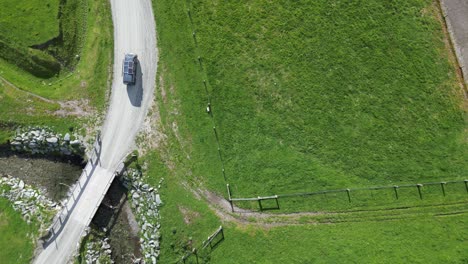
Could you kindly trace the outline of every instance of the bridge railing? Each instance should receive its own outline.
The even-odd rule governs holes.
[[[49,228],[49,232],[45,239],[45,244],[50,241],[54,239],[60,232],[64,225],[68,219],[70,213],[74,208],[78,199],[81,195],[83,189],[87,184],[95,169],[98,165],[100,159],[102,143],[100,133],[98,133],[91,152],[91,156],[88,162],[78,180],[74,185],[69,192],[68,198],[62,203],[62,208],[53,221],[53,222]]]

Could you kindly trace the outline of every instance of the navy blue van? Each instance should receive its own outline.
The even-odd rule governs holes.
[[[138,61],[137,60],[137,55],[132,53],[127,53],[129,54],[125,54],[125,57],[123,63],[123,83],[127,85],[131,85],[135,84],[136,78],[136,70]]]

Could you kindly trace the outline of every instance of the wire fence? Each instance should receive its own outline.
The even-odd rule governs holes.
[[[397,204],[405,204],[416,201],[438,201],[454,199],[454,195],[459,198],[463,192],[465,199],[468,192],[467,180],[461,181],[434,182],[430,183],[414,184],[394,186],[378,186],[374,187],[319,191],[315,192],[292,193],[244,198],[234,198],[231,194],[222,151],[219,132],[217,128],[213,111],[213,104],[210,92],[208,88],[207,73],[204,67],[204,60],[199,48],[200,44],[200,39],[194,20],[195,13],[191,12],[191,0],[183,1],[187,16],[191,27],[195,53],[196,66],[203,76],[202,84],[206,95],[206,112],[210,115],[219,159],[221,166],[221,172],[225,184],[227,184],[228,200],[234,213],[236,207],[251,209],[256,209],[259,211],[284,209],[297,211],[306,210],[315,210],[346,209],[352,207],[382,205],[390,203]]]
[[[329,190],[311,192],[291,193],[266,196],[246,197],[248,198],[233,197],[231,191],[229,184],[227,184],[228,201],[230,202],[232,212],[237,211],[236,207],[255,209],[259,211],[286,209],[286,211],[343,209],[359,207],[375,206],[392,204],[397,205],[414,204],[415,202],[422,203],[426,203],[442,202],[461,200],[468,200],[468,180],[457,180],[453,181],[432,182],[413,184],[386,186],[379,186],[360,188]]]
[[[211,253],[212,250],[216,249],[225,238],[224,233],[223,227],[221,226],[209,236],[206,240],[202,242],[201,249],[193,248],[184,255],[177,263],[181,264],[182,263],[186,264],[191,263],[201,263],[199,262],[205,263],[204,259],[206,255]]]
[[[221,173],[226,184],[227,179],[222,151],[217,128],[213,111],[211,95],[208,89],[207,73],[203,65],[203,59],[201,55],[196,55],[196,59],[198,63],[200,72],[201,70],[206,78],[202,80],[204,89],[206,96],[206,112],[210,115],[212,123],[212,128],[214,133],[218,155],[221,165]],[[184,0],[185,7],[187,11],[187,15],[190,21],[192,32],[192,36],[195,47],[196,53],[200,54],[199,47],[198,49],[199,43],[197,39],[197,30],[193,21],[193,15],[189,7],[187,7],[191,5],[189,0],[187,4]]]

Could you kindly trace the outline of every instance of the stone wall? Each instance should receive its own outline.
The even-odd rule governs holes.
[[[112,249],[111,251],[111,246],[109,244],[109,240],[110,239],[106,238],[101,239],[96,237],[92,237],[94,238],[86,244],[86,249],[84,252],[84,263],[88,264],[101,263],[109,263],[111,264],[115,262],[111,259]]]
[[[84,156],[84,144],[75,133],[73,136],[68,133],[64,135],[53,132],[49,127],[29,127],[28,128],[18,129],[14,137],[10,141],[10,146],[13,151],[19,151],[34,154],[48,154],[71,155],[75,155]]]
[[[144,263],[156,263],[160,253],[160,240],[161,236],[159,231],[160,225],[160,217],[158,209],[162,204],[158,189],[163,180],[162,178],[157,189],[143,182],[142,174],[140,171],[129,169],[122,176],[123,183],[130,191],[130,198],[131,206],[136,217],[138,224],[140,227],[140,245],[142,254],[144,257]]]
[[[12,202],[12,205],[15,210],[21,213],[23,219],[30,225],[32,218],[36,218],[41,225],[41,229],[43,229],[45,224],[50,220],[47,216],[47,212],[57,211],[60,207],[60,206],[46,197],[41,191],[37,190],[26,184],[22,180],[5,175],[0,177],[0,196],[5,198]]]

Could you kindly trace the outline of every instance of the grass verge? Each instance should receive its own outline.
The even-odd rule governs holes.
[[[113,44],[112,43],[112,23],[109,3],[105,1],[87,1],[87,14],[86,30],[79,29],[87,33],[80,38],[83,38],[83,49],[80,58],[73,73],[67,72],[62,72],[61,75],[47,79],[38,78],[31,75],[21,69],[10,64],[3,60],[0,60],[0,75],[18,87],[49,99],[64,100],[75,100],[83,98],[89,99],[92,106],[102,109],[105,105],[105,98],[108,85],[108,78],[112,61]]]
[[[60,108],[56,102],[42,100],[26,93],[25,91],[54,100],[75,100],[86,99],[90,105],[96,108],[100,111],[104,109],[106,102],[106,96],[110,78],[110,68],[112,64],[112,52],[113,48],[112,37],[112,24],[110,10],[110,4],[106,1],[87,1],[88,7],[87,26],[83,50],[80,60],[74,73],[69,73],[45,80],[33,76],[19,68],[0,59],[0,76],[6,79],[9,83],[0,80],[0,142],[5,142],[17,126],[36,125],[46,125],[53,126],[59,132],[65,132],[71,127],[75,127],[80,123],[80,119],[61,118],[53,113]],[[12,84],[20,89],[15,89]]]
[[[2,234],[0,237],[0,258],[3,263],[26,263],[30,261],[32,257],[34,247],[33,242],[33,238],[37,232],[38,226],[35,224],[28,225],[21,217],[20,213],[14,211],[9,201],[3,198],[0,198],[0,233]]]

